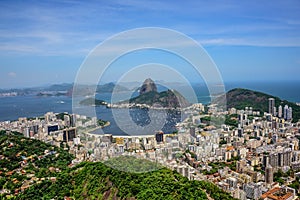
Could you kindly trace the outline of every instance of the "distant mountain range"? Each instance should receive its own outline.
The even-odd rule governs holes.
[[[85,99],[79,102],[80,105],[91,106],[96,106],[107,105],[107,102],[103,101],[104,100],[99,100],[92,97]]]
[[[227,108],[245,109],[245,107],[251,107],[254,109],[252,110],[257,110],[263,113],[264,112],[268,112],[268,99],[270,98],[274,98],[275,100],[275,105],[278,109],[279,104],[280,106],[281,104],[283,108],[286,104],[287,106],[292,107],[293,113],[293,121],[296,122],[300,119],[300,106],[286,100],[283,100],[278,97],[273,96],[265,93],[260,92],[247,89],[238,88],[230,90],[226,94]],[[218,103],[224,96],[216,99],[214,103]]]
[[[0,89],[0,97],[2,93],[3,94],[7,94],[11,93],[14,96],[19,95],[17,96],[27,95],[48,96],[72,96],[73,92],[73,84],[69,83],[63,83],[61,84],[56,84],[48,86],[42,87],[37,87],[18,89]],[[129,91],[129,89],[120,85],[116,85],[116,84],[111,82],[106,84],[96,86],[96,93],[110,93],[114,91],[117,92],[125,91]],[[89,85],[80,85],[78,86],[77,87],[77,93],[81,95],[93,95],[95,86]]]
[[[129,89],[125,87],[120,85],[115,85],[117,84],[110,82],[112,83],[108,83],[103,85],[98,85],[97,88],[96,92],[99,93],[110,93],[114,91],[116,92],[129,91]]]

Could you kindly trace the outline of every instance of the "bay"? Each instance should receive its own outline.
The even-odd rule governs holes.
[[[65,112],[72,113],[72,97],[63,96],[41,97],[33,95],[29,95],[27,96],[0,97],[0,121],[9,121],[16,120],[20,117],[38,117],[43,115],[48,112],[57,112],[55,113]],[[284,82],[230,82],[225,84],[226,90],[229,90],[238,87],[261,91],[293,102],[300,102],[300,81],[288,81]],[[111,125],[103,129],[105,133],[111,133],[117,135],[122,135],[125,133],[118,126],[115,121],[111,110],[103,106],[94,108],[96,109],[97,117],[104,120],[110,121]],[[205,104],[210,103],[210,97],[206,86],[202,84],[197,84],[193,86],[199,102]],[[134,120],[138,120],[138,118],[144,118],[147,122],[147,114],[140,110],[136,109],[131,111],[131,116]],[[170,132],[174,130],[174,126],[178,121],[176,116],[170,115],[170,124],[163,128],[166,132]],[[104,93],[102,94],[97,94],[97,98],[110,102],[111,100],[111,93]],[[119,100],[122,100],[122,95],[120,95]]]

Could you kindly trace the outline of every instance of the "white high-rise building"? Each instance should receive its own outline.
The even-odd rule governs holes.
[[[273,109],[273,116],[277,116],[277,111],[275,106]]]
[[[284,119],[287,119],[288,113],[289,108],[287,104],[286,106],[285,104],[283,112],[284,115]]]
[[[268,184],[272,184],[273,182],[273,169],[269,164],[266,168],[265,178],[265,182]]]
[[[269,114],[273,114],[272,115],[274,114],[275,100],[274,98],[269,98],[269,111],[268,109]]]
[[[278,117],[281,118],[282,118],[282,108],[281,104],[278,108]]]
[[[287,115],[287,120],[291,120],[292,118],[292,107],[289,107]]]
[[[249,182],[251,183],[244,184],[243,189],[245,191],[246,195],[247,198],[254,199],[259,199],[262,194],[262,191],[260,185],[256,184],[257,183]]]

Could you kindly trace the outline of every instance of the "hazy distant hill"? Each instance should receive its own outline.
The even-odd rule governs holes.
[[[71,83],[63,83],[61,84],[54,84],[49,86],[37,87],[26,88],[10,89],[1,89],[0,87],[0,95],[1,93],[5,93],[16,92],[18,96],[19,95],[28,95],[49,96],[62,96],[60,95],[72,96],[73,92],[73,84]],[[94,86],[92,85],[76,85],[76,89],[77,89],[76,93],[77,97],[79,95],[85,96],[86,95],[94,95],[95,91],[94,90],[96,86],[96,93],[110,93],[114,91],[116,92],[129,91],[129,89],[125,87],[111,82],[112,83],[108,83],[101,85]]]
[[[99,100],[92,97],[85,99],[79,102],[80,105],[92,106],[96,106],[107,105],[107,102],[103,101],[104,100]]]
[[[114,91],[117,92],[126,91],[130,90],[129,89],[125,87],[120,85],[115,85],[117,84],[110,82],[112,83],[108,83],[103,85],[98,85],[97,88],[97,92],[100,93],[110,93]]]
[[[226,93],[227,107],[227,108],[231,108],[233,107],[239,109],[243,109],[246,107],[252,107],[254,111],[255,110],[258,110],[262,112],[268,112],[268,99],[270,98],[274,98],[275,100],[275,106],[278,108],[279,105],[282,105],[284,108],[284,105],[287,105],[293,108],[293,120],[294,122],[299,120],[300,118],[300,106],[298,106],[294,103],[284,100],[282,100],[278,97],[277,97],[267,94],[260,92],[247,89],[238,88],[230,90]],[[217,102],[221,99],[219,98],[215,100]]]
[[[63,83],[61,84],[54,84],[50,86],[45,88],[46,90],[51,91],[68,91],[72,89],[73,88],[73,84],[69,83]]]

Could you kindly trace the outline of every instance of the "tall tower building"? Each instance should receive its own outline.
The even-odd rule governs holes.
[[[243,113],[245,112],[241,112],[239,116],[239,118],[240,126],[243,127],[244,126],[244,122],[247,118],[245,114]]]
[[[236,168],[237,172],[243,172],[244,168],[245,170],[246,164],[247,166],[246,160],[239,160],[241,161],[237,161],[236,164]]]
[[[64,129],[63,132],[63,141],[67,142],[75,140],[73,139],[76,138],[76,128],[67,128],[69,129]]]
[[[292,157],[291,150],[290,148],[286,148],[285,150],[284,148],[284,151],[278,153],[278,165],[279,167],[290,166],[291,164],[291,159]]]
[[[69,127],[70,125],[70,116],[68,115],[64,115],[64,122],[65,126]]]
[[[190,130],[190,135],[194,137],[196,137],[196,134],[195,129],[196,131],[195,127],[191,127]]]
[[[273,109],[273,113],[272,114],[273,116],[277,116],[277,111],[275,106]]]
[[[159,132],[156,132],[155,136],[157,144],[158,143],[159,143],[163,142],[163,138],[164,134],[162,131],[157,131]]]
[[[274,98],[269,98],[269,111],[268,109],[269,114],[273,114],[272,115],[274,114],[275,100]]]
[[[272,184],[273,182],[273,169],[269,164],[266,168],[265,179],[266,184]]]
[[[282,118],[282,108],[281,104],[278,108],[278,117],[281,118]]]
[[[72,114],[70,118],[70,123],[72,127],[76,127],[76,114]]]
[[[287,119],[288,115],[289,108],[288,105],[285,105],[284,108],[284,114],[283,112],[284,116],[284,119]]]
[[[273,168],[277,168],[278,167],[279,159],[278,153],[273,153],[269,155],[269,163]]]
[[[292,118],[292,107],[289,107],[287,115],[287,120],[291,120]]]

